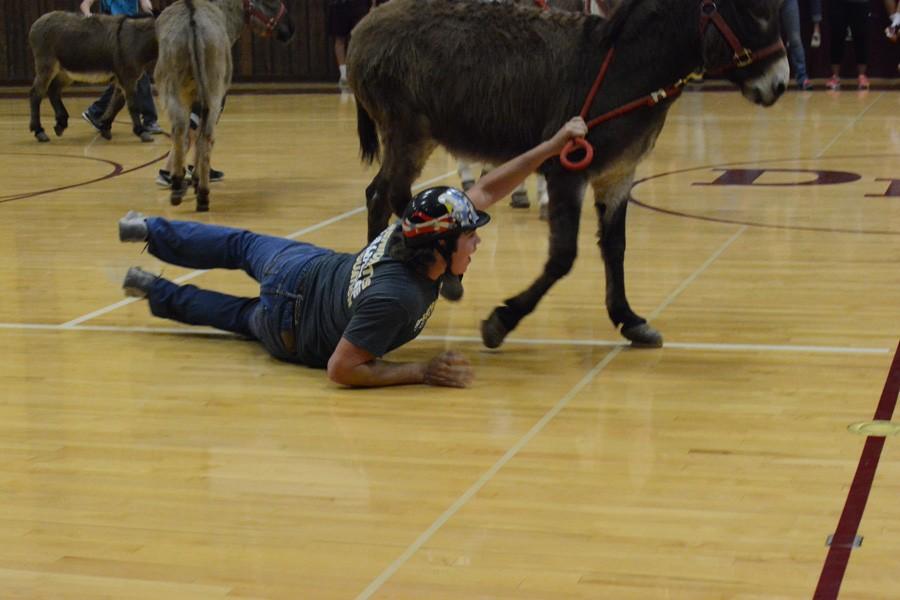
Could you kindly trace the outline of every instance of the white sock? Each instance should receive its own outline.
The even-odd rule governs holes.
[[[339,65],[340,74],[340,78],[342,79],[346,79],[347,77],[347,68],[346,64],[342,65]]]

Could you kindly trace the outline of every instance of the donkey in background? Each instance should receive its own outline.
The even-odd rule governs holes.
[[[139,79],[157,58],[157,41],[153,17],[140,18],[100,15],[85,17],[76,13],[54,11],[41,16],[35,21],[29,32],[29,42],[34,56],[35,76],[30,93],[31,118],[30,129],[40,143],[50,141],[40,122],[40,106],[44,97],[48,95],[55,114],[55,134],[60,137],[68,125],[68,113],[61,99],[61,91],[75,81],[102,83],[116,82],[117,92],[101,120],[105,125],[100,134],[106,139],[111,139],[110,127],[113,119],[126,102],[132,120],[133,132],[144,142],[152,141],[152,135],[143,129],[135,102],[135,89]]]
[[[282,0],[179,0],[160,13],[156,26],[159,43],[159,57],[155,71],[155,78],[161,101],[170,118],[172,126],[173,158],[171,204],[179,206],[188,186],[184,180],[187,139],[192,109],[200,116],[196,146],[196,166],[193,173],[194,184],[197,191],[197,211],[209,211],[209,184],[210,156],[214,141],[214,132],[232,76],[231,46],[239,39],[245,23],[249,22],[254,32],[264,37],[274,34],[279,41],[286,42],[293,38],[294,29]]]
[[[585,141],[596,151],[584,170],[566,170],[559,159],[548,160],[541,168],[549,186],[550,254],[542,274],[523,292],[504,301],[481,325],[482,340],[489,347],[496,347],[537,304],[554,283],[569,272],[576,257],[581,205],[586,184],[592,184],[599,225],[598,236],[606,273],[606,306],[611,321],[636,345],[662,346],[662,336],[630,308],[625,292],[624,266],[626,210],[637,164],[653,147],[669,108],[692,73],[721,70],[754,103],[769,107],[786,90],[788,66],[779,31],[780,0],[623,0],[608,18],[475,0],[393,0],[372,11],[355,29],[348,59],[348,79],[358,101],[358,129],[363,159],[370,162],[379,154],[379,131],[383,142],[381,168],[366,190],[370,239],[386,226],[391,213],[401,214],[411,197],[410,187],[438,142],[454,154],[500,163],[544,141],[583,106],[602,64],[609,67],[599,94],[585,109],[586,122],[638,100],[643,105],[591,129]]]

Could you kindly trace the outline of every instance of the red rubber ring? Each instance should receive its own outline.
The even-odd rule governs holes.
[[[565,145],[560,154],[560,160],[562,165],[567,169],[573,171],[583,170],[592,162],[594,153],[593,147],[583,138],[574,138]],[[579,149],[585,150],[585,157],[576,163],[572,161],[567,157]]]

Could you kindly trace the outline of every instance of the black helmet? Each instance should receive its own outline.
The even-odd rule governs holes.
[[[408,247],[423,247],[442,239],[449,238],[464,232],[473,230],[486,224],[491,220],[487,213],[477,210],[465,193],[458,189],[446,186],[438,186],[421,191],[414,197],[404,212],[401,224],[404,240]]]

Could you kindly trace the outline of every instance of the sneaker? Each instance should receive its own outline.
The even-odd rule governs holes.
[[[821,45],[821,36],[820,32],[814,31],[811,37],[810,44],[810,48],[819,48]]]
[[[159,277],[138,267],[130,267],[125,276],[122,287],[126,296],[137,298],[146,298],[149,294],[153,284]]]
[[[807,78],[798,81],[798,87],[804,91],[808,91],[813,89],[813,83]]]
[[[130,211],[118,221],[119,238],[121,242],[143,242],[147,241],[148,235],[148,229],[146,221],[146,216],[139,212],[135,211]]]
[[[162,188],[167,189],[172,186],[172,178],[171,173],[167,170],[162,169],[158,171],[158,174],[155,180],[156,184]]]
[[[224,172],[210,168],[210,183],[221,182],[225,176]],[[193,176],[194,165],[188,165],[186,168],[186,173],[185,178],[190,180]]]
[[[157,121],[151,121],[153,122],[144,123],[143,127],[145,131],[153,135],[162,134],[163,130]]]
[[[522,190],[518,190],[512,193],[510,204],[511,208],[530,208],[530,201],[527,192]]]
[[[868,90],[870,87],[870,82],[868,78],[865,74],[860,74],[858,77],[858,90]]]
[[[826,87],[830,90],[834,90],[835,91],[840,90],[841,85],[839,76],[833,76],[829,79],[828,79],[826,83]]]
[[[98,120],[94,119],[87,110],[82,113],[82,118],[87,122],[98,132],[99,132],[104,139],[111,139],[111,134],[109,128],[104,128],[104,124]]]
[[[349,92],[350,90],[349,84],[347,79],[346,77],[342,77],[339,81],[339,88],[341,92]]]

